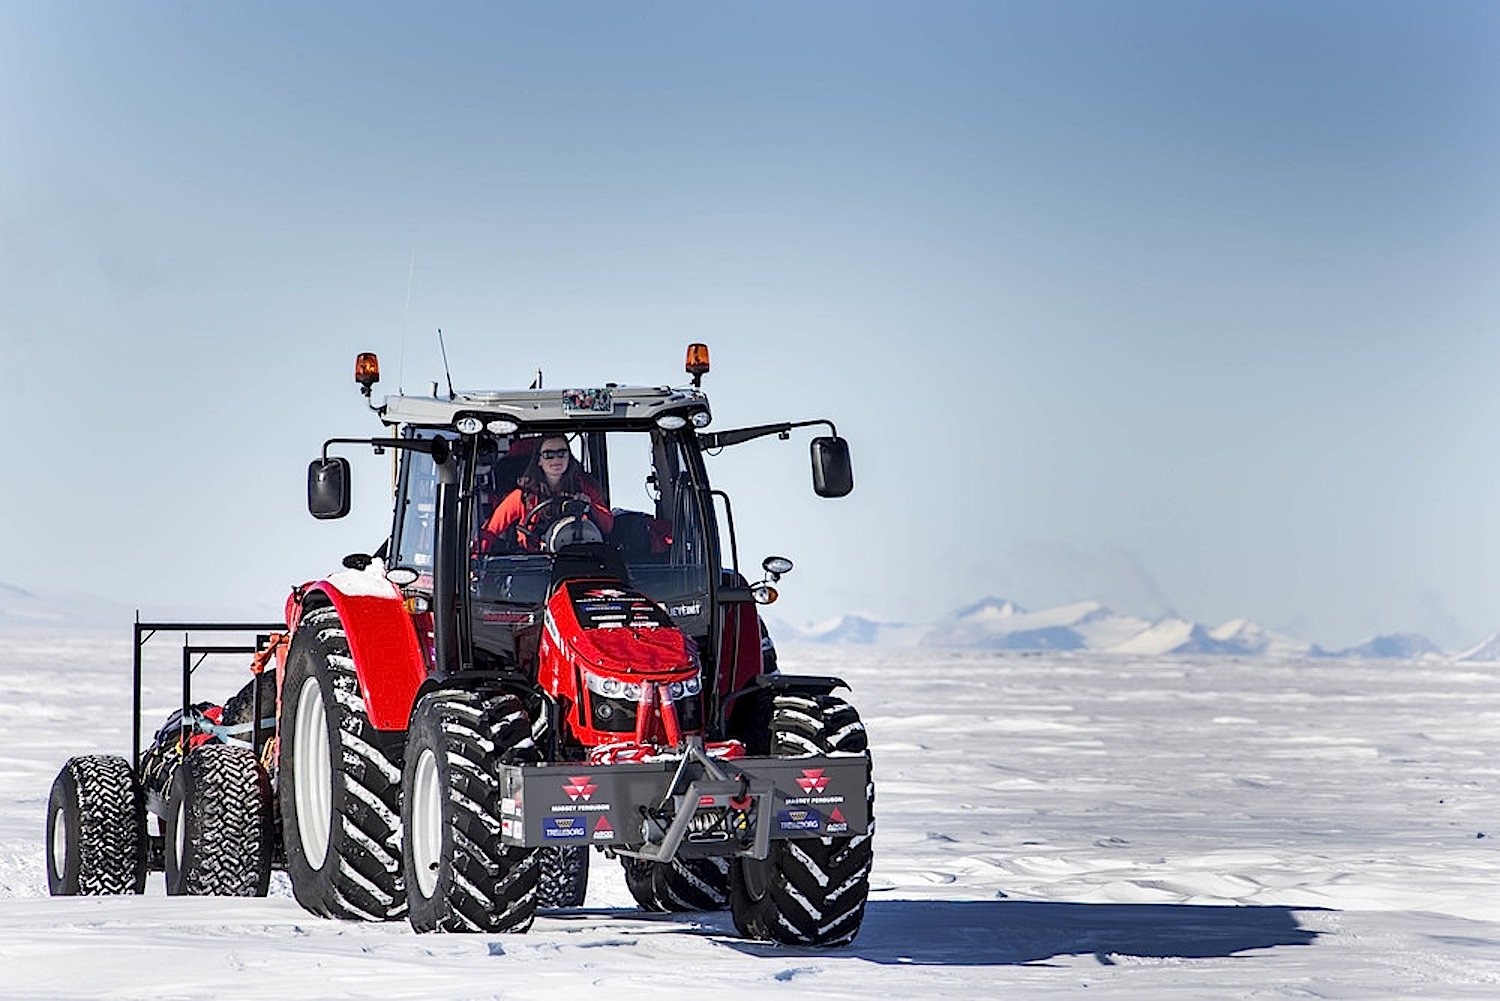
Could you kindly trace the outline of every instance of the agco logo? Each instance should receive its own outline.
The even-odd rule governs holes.
[[[824,769],[802,769],[802,775],[796,781],[804,793],[811,795],[820,794],[825,791],[829,783],[829,779],[824,774]]]
[[[568,781],[562,785],[563,790],[573,802],[590,800],[592,795],[598,788],[597,784],[591,782],[588,776],[581,776],[577,777],[569,777]]]

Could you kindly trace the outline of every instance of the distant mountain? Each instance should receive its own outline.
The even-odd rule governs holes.
[[[767,624],[773,638],[823,644],[910,646],[916,643],[915,632],[926,628],[903,623],[881,621],[861,615],[852,614],[799,628],[775,619],[769,619]]]
[[[1241,618],[1231,620],[1209,631],[1208,636],[1214,641],[1228,646],[1231,652],[1247,655],[1263,655],[1293,657],[1311,655],[1315,644],[1271,632],[1256,622]]]
[[[1334,651],[1270,631],[1249,619],[1232,619],[1212,629],[1170,613],[1153,621],[1116,613],[1098,601],[1085,601],[1033,611],[1008,598],[988,596],[931,623],[892,622],[854,613],[799,628],[770,616],[767,625],[775,642],[1010,651],[1093,651],[1145,656],[1188,654],[1388,660],[1436,659],[1448,656],[1433,642],[1420,634],[1383,634],[1357,646]],[[110,599],[84,594],[51,595],[0,581],[0,626],[63,629],[126,629],[135,618],[135,609]],[[1499,632],[1451,659],[1470,662],[1500,662]],[[225,619],[207,609],[145,609],[145,618]]]
[[[773,620],[769,625],[776,640],[859,645],[917,645],[938,649],[1024,651],[1093,651],[1142,656],[1182,655],[1186,654],[1283,657],[1327,657],[1365,659],[1420,659],[1444,656],[1441,650],[1427,638],[1409,633],[1380,636],[1358,646],[1330,652],[1304,640],[1276,633],[1249,619],[1235,618],[1211,628],[1170,613],[1153,621],[1116,613],[1098,601],[1086,601],[1034,611],[1007,597],[987,596],[931,624],[892,623],[852,614],[798,630]],[[1471,660],[1500,659],[1499,635],[1461,656]]]
[[[135,607],[107,597],[79,592],[56,594],[35,591],[0,581],[0,627],[51,629],[112,629],[127,634],[138,613]],[[247,609],[227,609],[179,603],[173,604],[164,603],[140,609],[142,619],[149,621],[243,621],[249,619],[269,621],[277,619],[276,605],[270,610],[253,605]]]
[[[1147,623],[1143,620],[1117,615],[1098,602],[1089,601],[1033,612],[1008,599],[989,597],[958,611],[931,627],[921,638],[921,645],[933,647],[1026,650],[1074,650],[1107,648],[1139,632]]]
[[[0,626],[52,627],[63,628],[91,628],[127,627],[133,620],[134,611],[126,606],[94,595],[80,594],[50,595],[32,591],[12,584],[0,583]]]
[[[1324,654],[1331,657],[1351,659],[1396,659],[1407,660],[1445,657],[1444,652],[1430,640],[1418,634],[1390,634],[1375,637],[1365,643],[1338,651]]]
[[[1123,642],[1110,648],[1110,652],[1149,655],[1192,653],[1229,654],[1242,652],[1232,644],[1215,639],[1202,625],[1176,617],[1170,616],[1159,620]]]

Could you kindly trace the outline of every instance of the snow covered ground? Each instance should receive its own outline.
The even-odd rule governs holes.
[[[57,769],[70,754],[129,750],[129,633],[0,631],[0,904],[0,997],[122,999],[273,997],[380,998],[788,997],[1309,998],[1497,998],[1500,981],[1500,665],[1000,654],[813,647],[783,650],[783,669],[844,675],[872,731],[879,821],[873,893],[863,933],[849,949],[793,950],[737,940],[727,914],[663,916],[634,912],[616,867],[597,855],[586,908],[542,916],[528,936],[414,936],[404,924],[358,925],[311,918],[291,900],[281,875],[267,900],[165,898],[155,873],[143,898],[47,898],[41,846],[45,798]],[[148,730],[173,700],[177,651],[159,640],[149,661]],[[226,696],[239,664],[205,666],[199,692]]]

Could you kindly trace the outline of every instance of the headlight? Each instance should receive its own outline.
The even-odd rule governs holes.
[[[586,670],[583,673],[585,685],[589,691],[608,698],[636,702],[640,701],[649,682],[635,682],[597,675]],[[667,694],[674,702],[683,698],[698,695],[702,689],[701,674],[687,679],[673,682],[667,685]]]
[[[628,683],[616,678],[604,677],[585,670],[583,674],[585,685],[589,691],[611,699],[628,699],[638,701],[640,696],[640,686]]]

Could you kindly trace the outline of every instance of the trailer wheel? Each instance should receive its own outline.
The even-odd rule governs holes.
[[[538,865],[535,850],[503,844],[497,806],[500,799],[500,781],[495,765],[537,761],[529,719],[520,701],[510,695],[491,695],[459,690],[439,690],[419,699],[408,733],[403,779],[402,818],[405,835],[402,852],[412,928],[419,932],[524,932],[531,926],[538,902]]]
[[[190,752],[175,770],[168,791],[163,843],[167,894],[178,895],[265,896],[268,889],[273,841],[269,781],[250,748],[208,743]]]
[[[538,908],[573,908],[582,906],[586,896],[590,856],[589,848],[583,846],[556,846],[537,849],[538,873]]]
[[[842,945],[854,940],[862,921],[868,894],[874,829],[873,784],[867,790],[871,810],[869,832],[858,836],[773,840],[767,859],[736,858],[731,870],[730,906],[737,929],[747,937],[789,944]],[[856,711],[845,701],[833,695],[813,696],[787,693],[774,696],[771,715],[771,753],[787,758],[821,754],[868,753],[865,729]]]
[[[46,825],[46,850],[49,893],[54,896],[143,893],[147,870],[147,843],[144,796],[129,762],[119,756],[80,756],[65,762],[50,791]]]
[[[400,771],[370,725],[343,627],[334,607],[322,606],[305,610],[287,660],[279,725],[278,779],[287,867],[296,900],[307,910],[324,917],[379,921],[400,918],[406,906],[400,859]]]
[[[725,858],[679,858],[666,863],[622,857],[627,887],[639,905],[645,910],[663,912],[706,911],[722,910],[728,901],[729,861]]]

